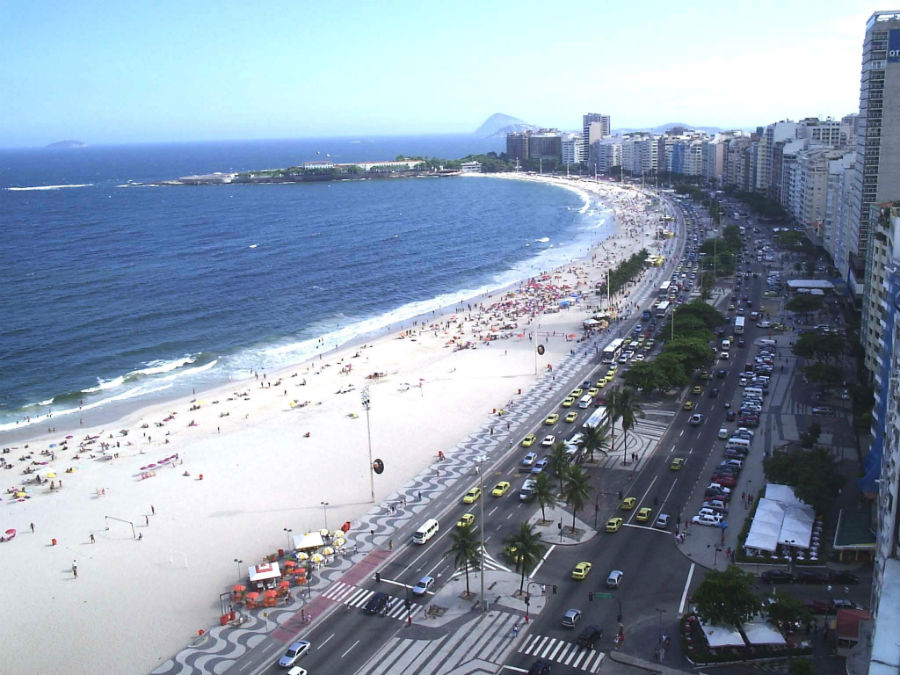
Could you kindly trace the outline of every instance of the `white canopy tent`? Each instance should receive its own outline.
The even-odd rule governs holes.
[[[785,646],[786,642],[782,634],[771,626],[762,617],[757,617],[752,620],[743,624],[742,628],[749,644],[754,645],[774,645]]]
[[[324,541],[320,532],[316,531],[317,532],[308,532],[301,536],[299,535],[292,535],[295,550],[301,550],[321,547],[325,545]]]
[[[705,624],[700,620],[700,624],[710,648],[719,648],[733,646],[738,646],[743,647],[745,643],[739,631],[731,627],[719,625]]]
[[[810,547],[815,519],[814,510],[797,498],[790,486],[769,484],[766,487],[766,497],[760,499],[744,547],[770,552],[774,552],[779,544],[805,549]]]
[[[249,582],[258,582],[281,577],[280,567],[278,562],[274,562],[255,566],[248,566]]]

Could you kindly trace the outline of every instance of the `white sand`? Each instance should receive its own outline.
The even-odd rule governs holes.
[[[28,484],[30,499],[18,503],[4,489],[32,476],[21,476],[19,457],[32,450],[36,461],[49,459],[39,454],[66,434],[39,434],[3,455],[16,469],[3,471],[0,531],[16,527],[19,536],[0,545],[0,569],[10,601],[2,628],[5,672],[149,672],[218,620],[218,594],[228,591],[239,575],[235,557],[249,565],[288,543],[284,527],[299,533],[324,526],[322,500],[330,503],[326,516],[331,529],[362,516],[370,508],[366,422],[359,391],[370,385],[373,456],[383,459],[386,473],[376,477],[376,499],[389,495],[433,461],[439,449],[446,453],[535,379],[535,359],[528,333],[535,330],[548,349],[538,365],[558,364],[573,347],[563,336],[578,333],[594,295],[583,305],[537,318],[472,312],[472,319],[445,326],[448,317],[433,320],[438,329],[417,327],[401,340],[394,332],[363,347],[352,347],[265,377],[266,389],[255,378],[196,396],[201,408],[191,411],[192,400],[181,400],[143,410],[103,429],[82,429],[49,465],[34,468],[62,477],[62,489]],[[618,235],[597,253],[551,273],[550,282],[587,291],[605,272],[610,251],[616,263],[640,248],[641,238]],[[638,193],[607,185],[558,182],[597,194],[616,209],[624,228],[643,220],[637,213],[646,201]],[[141,468],[177,453],[183,465],[155,469],[154,476],[141,480]],[[518,324],[509,337],[486,345],[482,337],[505,322]],[[119,458],[100,461],[99,442],[109,442]],[[77,458],[77,443],[90,434],[100,438]],[[455,335],[478,348],[457,350],[447,344]],[[133,539],[131,525],[107,517],[133,522],[142,540]],[[387,375],[372,381],[365,376],[377,371]],[[291,400],[310,404],[291,408]],[[70,570],[77,559],[78,579]],[[496,293],[484,307],[502,298]],[[157,427],[173,411],[175,418]],[[0,437],[0,447],[14,445]]]

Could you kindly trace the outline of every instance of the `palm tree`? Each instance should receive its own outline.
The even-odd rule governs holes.
[[[624,437],[625,454],[627,458],[627,436],[629,429],[634,429],[636,417],[645,417],[644,412],[637,403],[635,393],[633,389],[626,387],[618,394],[617,401],[618,413],[621,418]]]
[[[557,441],[551,449],[550,460],[550,467],[559,479],[560,483],[560,491],[562,491],[562,483],[564,475],[569,463],[566,451],[566,444],[562,441]]]
[[[573,508],[573,519],[572,530],[574,533],[575,527],[576,513],[583,508],[586,502],[590,499],[591,489],[588,476],[580,466],[571,466],[567,472],[565,483],[562,492],[562,498]]]
[[[610,448],[611,453],[615,450],[615,425],[617,421],[621,416],[619,409],[619,401],[621,392],[619,387],[614,387],[609,393],[606,398],[607,412],[607,423],[610,429],[610,437],[611,439]]]
[[[519,593],[523,593],[525,575],[537,564],[543,554],[545,547],[541,540],[541,533],[535,532],[532,525],[526,522],[522,522],[519,531],[508,537],[503,541],[508,548],[514,548],[515,569],[521,573]]]
[[[583,444],[589,453],[589,461],[593,462],[593,452],[596,450],[605,453],[603,446],[607,443],[609,435],[610,426],[608,421],[586,429],[583,433]]]
[[[535,477],[534,494],[537,502],[541,508],[542,520],[546,522],[545,511],[545,507],[554,507],[558,502],[558,498],[554,489],[546,472],[541,472]]]
[[[454,563],[457,568],[464,567],[466,578],[466,596],[471,595],[469,584],[469,565],[477,566],[481,559],[481,553],[480,544],[476,537],[475,529],[471,524],[464,527],[457,527],[452,530],[450,534],[451,544],[450,552],[454,554]]]

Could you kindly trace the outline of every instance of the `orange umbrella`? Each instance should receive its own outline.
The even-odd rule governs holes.
[[[286,580],[282,580],[284,581],[279,582],[279,587],[281,587],[286,588],[290,586],[290,582]]]
[[[254,591],[247,594],[247,598],[251,600],[254,600],[258,598],[260,594],[259,593]]]
[[[242,592],[246,590],[246,586],[238,584],[233,587],[233,591],[236,592]]]
[[[285,567],[288,568],[292,568],[296,566],[297,565],[296,561],[290,560],[289,560],[285,562]]]
[[[276,591],[274,590],[266,590],[264,593],[264,597],[269,598],[275,597],[276,595]]]

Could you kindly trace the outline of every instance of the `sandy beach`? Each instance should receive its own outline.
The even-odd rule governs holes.
[[[355,521],[371,508],[366,416],[361,393],[368,386],[372,455],[384,461],[385,472],[375,478],[375,500],[386,498],[433,461],[439,451],[448,454],[472,431],[534,384],[537,374],[567,358],[591,310],[604,303],[592,290],[608,269],[649,243],[655,214],[646,213],[647,199],[637,191],[608,184],[515,175],[478,177],[552,182],[582,194],[587,215],[606,205],[616,212],[616,234],[565,266],[445,313],[427,317],[362,344],[350,345],[277,372],[248,374],[247,380],[137,411],[114,424],[48,434],[51,419],[36,425],[29,439],[0,437],[2,460],[13,468],[0,472],[0,532],[15,529],[15,537],[0,544],[0,573],[16,591],[14,615],[4,621],[5,669],[10,672],[149,672],[218,620],[219,598],[251,564],[287,545],[289,535]],[[564,310],[559,302],[576,294],[582,298]],[[547,351],[536,359],[534,347],[539,340]]]

